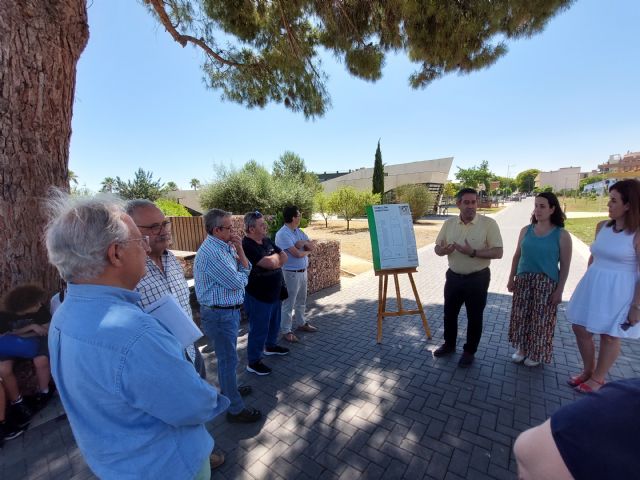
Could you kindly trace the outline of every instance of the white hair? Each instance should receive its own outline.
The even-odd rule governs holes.
[[[50,215],[50,220],[46,229],[46,244],[49,260],[58,270],[63,279],[69,282],[96,277],[103,272],[107,264],[107,251],[111,244],[127,240],[130,234],[123,217],[125,213],[123,200],[109,194],[101,194],[91,197],[73,197],[59,190],[53,189],[47,204]]]

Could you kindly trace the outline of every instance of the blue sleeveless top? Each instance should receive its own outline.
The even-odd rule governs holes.
[[[560,243],[561,228],[557,226],[545,235],[541,237],[536,236],[534,232],[534,225],[530,224],[520,246],[521,250],[521,255],[517,269],[517,275],[524,273],[542,273],[546,275],[554,281],[558,283],[559,275]]]

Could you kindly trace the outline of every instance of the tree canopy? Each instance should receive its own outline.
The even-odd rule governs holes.
[[[112,193],[114,189],[116,184],[116,180],[112,177],[105,177],[103,181],[101,183],[101,187],[100,191],[105,192]]]
[[[489,192],[491,179],[496,176],[489,170],[488,161],[485,160],[480,163],[480,165],[465,169],[458,167],[458,172],[455,173],[456,179],[460,182],[462,187],[468,187],[476,189],[481,185],[484,185],[486,191]]]
[[[161,197],[165,188],[159,179],[154,181],[152,172],[147,172],[140,167],[136,172],[133,180],[124,181],[119,177],[115,178],[114,192],[123,198],[128,200],[135,199],[146,199],[154,201]]]
[[[317,0],[283,0],[276,2],[249,0],[233,2],[226,0],[143,0],[149,9],[175,40],[183,46],[193,45],[205,53],[203,68],[207,87],[221,91],[223,98],[251,107],[263,107],[270,102],[278,103],[307,117],[322,116],[331,102],[326,87],[327,76],[321,68],[321,49],[328,51],[343,63],[350,74],[368,81],[381,79],[386,54],[403,51],[417,67],[408,79],[412,88],[423,88],[442,76],[452,73],[466,74],[492,65],[507,52],[506,40],[530,36],[543,30],[548,20],[571,4],[573,0],[478,0],[461,2],[428,0],[355,0],[336,2]]]
[[[534,190],[535,184],[535,178],[541,171],[537,169],[529,169],[521,172],[517,175],[515,180],[519,191],[522,192],[530,192]]]
[[[496,181],[500,182],[499,185],[498,190],[504,193],[506,189],[506,191],[512,192],[516,190],[517,184],[516,180],[508,177],[494,176],[490,181]]]
[[[280,180],[288,180],[302,183],[314,193],[322,191],[319,180],[316,174],[307,171],[306,165],[303,159],[296,153],[289,151],[285,151],[273,164],[272,172],[275,179]]]

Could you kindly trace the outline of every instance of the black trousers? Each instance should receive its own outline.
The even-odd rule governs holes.
[[[488,288],[490,281],[490,271],[488,267],[484,269],[467,275],[456,274],[450,268],[446,273],[446,280],[444,288],[444,337],[446,345],[455,346],[457,338],[459,312],[463,304],[465,305],[468,319],[467,330],[467,341],[463,348],[465,352],[475,354],[482,334],[483,318],[483,312],[486,305]]]

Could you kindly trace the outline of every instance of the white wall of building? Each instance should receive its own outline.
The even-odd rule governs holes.
[[[580,178],[580,167],[565,167],[554,171],[544,172],[539,173],[535,180],[535,186],[538,187],[552,186],[555,192],[566,189],[578,189]]]
[[[406,184],[435,183],[446,183],[453,160],[453,156],[439,159],[429,160],[393,165],[385,165],[384,170],[386,175],[384,180],[385,192]],[[325,193],[331,193],[339,189],[344,186],[351,186],[358,190],[363,191],[372,190],[373,168],[363,168],[353,172],[321,183],[324,189]]]

